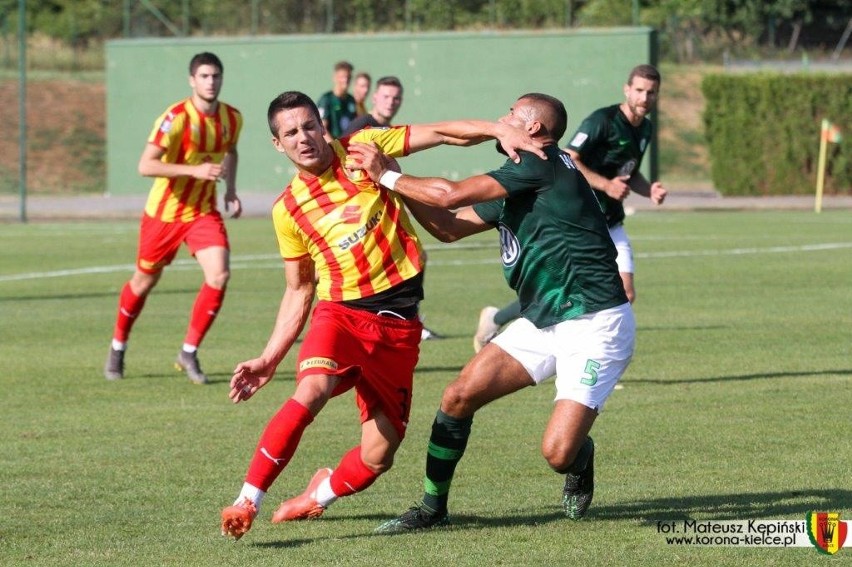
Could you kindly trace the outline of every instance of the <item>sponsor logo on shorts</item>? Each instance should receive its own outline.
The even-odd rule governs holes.
[[[166,265],[164,261],[154,262],[144,259],[140,259],[138,263],[139,267],[143,270],[152,271],[160,270]]]
[[[330,358],[322,357],[311,357],[300,362],[299,367],[299,372],[315,368],[322,368],[335,371],[338,369],[338,363]]]

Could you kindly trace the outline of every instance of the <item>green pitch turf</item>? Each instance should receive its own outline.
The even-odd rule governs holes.
[[[392,469],[365,493],[338,501],[317,521],[273,526],[268,520],[278,502],[300,492],[316,468],[333,465],[358,440],[359,424],[351,395],[333,400],[306,433],[295,458],[271,490],[253,529],[236,545],[218,535],[219,510],[234,500],[262,427],[293,390],[294,356],[288,354],[275,380],[249,402],[234,407],[227,398],[227,384],[236,362],[259,355],[271,329],[285,283],[270,220],[228,221],[233,249],[232,279],[223,310],[199,354],[212,385],[194,386],[172,368],[201,273],[184,252],[165,274],[133,331],[125,380],[111,384],[101,376],[120,288],[131,272],[137,237],[136,222],[1,224],[0,281],[0,410],[0,565],[120,566],[303,565],[798,565],[850,561],[852,542],[830,559],[813,549],[668,546],[656,523],[674,520],[803,519],[807,511],[837,511],[852,520],[852,384],[852,215],[847,211],[805,212],[641,213],[627,219],[637,262],[637,346],[634,361],[593,429],[597,449],[595,499],[585,521],[569,522],[560,511],[561,478],[549,471],[538,451],[553,396],[552,381],[491,404],[476,416],[469,448],[457,472],[450,503],[454,526],[446,530],[392,537],[371,535],[373,527],[406,509],[421,496],[425,446],[442,390],[472,354],[471,338],[480,308],[512,299],[499,268],[496,232],[448,246],[428,240],[427,301],[421,306],[428,325],[446,338],[423,343],[409,431]]]

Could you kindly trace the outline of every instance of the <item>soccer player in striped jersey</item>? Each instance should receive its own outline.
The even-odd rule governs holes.
[[[515,158],[517,148],[543,153],[525,130],[498,122],[462,121],[364,130],[328,143],[317,106],[306,94],[292,91],[280,94],[269,106],[268,117],[274,147],[296,166],[298,173],[273,205],[273,220],[284,265],[286,287],[271,336],[260,357],[238,363],[231,381],[230,399],[236,403],[249,399],[273,378],[278,366],[304,328],[316,294],[318,300],[299,351],[295,391],[272,418],[261,435],[236,502],[222,511],[222,534],[239,539],[249,530],[267,491],[294,455],[303,432],[330,399],[353,388],[361,422],[361,442],[346,453],[335,468],[319,468],[303,494],[283,502],[271,518],[274,523],[318,517],[337,499],[362,491],[391,467],[395,453],[405,434],[412,397],[413,373],[418,359],[421,327],[417,305],[423,297],[422,274],[424,266],[422,247],[400,197],[372,182],[365,173],[347,166],[346,155],[349,144],[369,141],[394,158],[442,144],[465,146],[496,138]]]
[[[190,97],[172,105],[156,120],[140,159],[138,168],[141,175],[155,178],[142,215],[136,268],[130,280],[123,286],[119,298],[119,307],[104,374],[109,381],[123,378],[125,353],[131,329],[141,312],[148,296],[161,277],[163,269],[172,262],[181,245],[185,243],[201,267],[204,279],[195,301],[182,347],[174,364],[195,384],[204,384],[208,381],[198,362],[197,350],[214,321],[222,304],[229,275],[229,244],[225,224],[217,207],[217,182],[223,180],[225,184],[224,206],[234,219],[241,215],[241,204],[236,192],[237,144],[243,122],[240,111],[218,99],[223,81],[223,64],[214,53],[204,52],[194,56],[189,63],[189,82],[192,92]]]

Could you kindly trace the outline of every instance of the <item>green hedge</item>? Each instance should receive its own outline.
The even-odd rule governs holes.
[[[840,128],[844,139],[838,144],[828,143],[825,188],[825,194],[852,194],[852,75],[804,74],[760,74],[743,75],[713,74],[703,78],[702,89],[706,102],[704,121],[711,161],[713,184],[722,194],[732,196],[788,195],[814,193],[816,183],[822,118],[827,118]]]

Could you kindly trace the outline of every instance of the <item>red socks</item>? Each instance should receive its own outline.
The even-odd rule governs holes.
[[[331,487],[334,494],[340,497],[347,496],[364,490],[374,483],[380,474],[374,472],[365,465],[360,456],[361,450],[361,446],[356,446],[344,455],[337,467],[330,478]]]
[[[190,345],[198,346],[212,325],[222,304],[225,293],[225,289],[216,289],[204,283],[201,287],[196,298],[191,317],[184,342]]]
[[[132,327],[144,306],[147,296],[143,297],[136,296],[131,289],[128,281],[122,288],[119,299],[119,305],[113,337],[116,341],[127,342]]]
[[[268,491],[271,485],[286,466],[295,452],[305,428],[313,421],[313,417],[306,407],[290,398],[272,418],[262,434],[246,475],[245,481],[250,484],[264,491]]]

